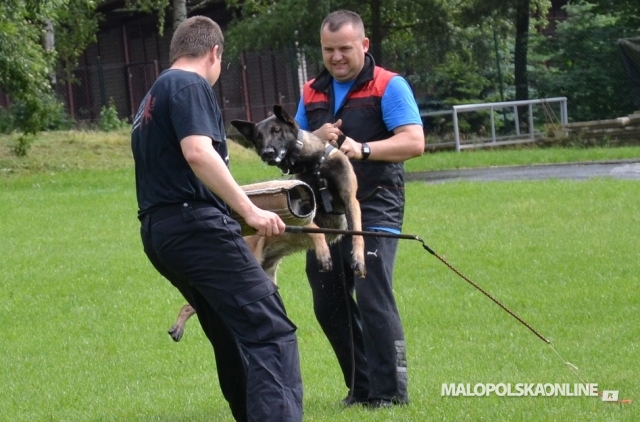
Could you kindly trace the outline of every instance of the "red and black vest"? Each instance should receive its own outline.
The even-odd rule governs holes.
[[[394,134],[387,129],[382,115],[381,100],[389,82],[397,74],[376,66],[372,56],[366,53],[364,66],[349,91],[342,107],[334,114],[333,76],[325,69],[315,78],[305,83],[303,93],[304,105],[310,131],[314,131],[326,123],[333,123],[342,118],[341,131],[347,136],[361,143],[369,143],[390,138]],[[352,164],[358,180],[358,198],[368,197],[378,186],[382,188],[373,198],[361,203],[363,227],[386,227],[401,230],[404,211],[404,168],[403,163],[352,160]]]

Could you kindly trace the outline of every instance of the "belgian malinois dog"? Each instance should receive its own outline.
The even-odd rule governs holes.
[[[279,105],[275,105],[273,115],[257,123],[233,119],[231,123],[245,139],[244,146],[255,149],[263,161],[270,165],[278,167],[282,172],[306,183],[312,188],[318,205],[313,222],[308,227],[362,231],[360,206],[356,197],[357,187],[356,177],[348,158],[330,143],[309,132],[301,130],[293,118]],[[277,268],[282,258],[296,252],[313,249],[323,271],[330,271],[333,265],[328,245],[338,240],[341,235],[307,234],[286,233],[280,236],[266,237],[256,235],[244,237],[254,255],[269,277],[275,284]],[[352,269],[363,278],[366,272],[364,257],[364,241],[362,236],[352,236]],[[185,322],[196,312],[190,305],[184,305],[169,333],[175,341],[179,341],[183,335]]]

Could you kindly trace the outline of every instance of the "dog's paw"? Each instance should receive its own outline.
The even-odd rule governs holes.
[[[354,272],[361,278],[364,278],[366,275],[365,260],[364,247],[364,240],[362,236],[353,236],[353,247],[351,253],[352,264],[351,267]]]
[[[351,255],[352,261],[351,268],[357,276],[361,278],[365,278],[366,274],[365,262],[364,257],[358,254],[354,254],[353,251]]]
[[[331,272],[333,269],[333,264],[331,259],[330,258],[328,259],[320,260],[319,262],[320,272]]]
[[[173,326],[168,330],[168,333],[175,342],[179,342],[181,339],[183,335],[184,331],[184,327],[181,326],[177,324]]]
[[[351,267],[354,272],[357,276],[361,278],[365,278],[366,276],[366,269],[364,265],[364,262],[359,263],[354,261]]]

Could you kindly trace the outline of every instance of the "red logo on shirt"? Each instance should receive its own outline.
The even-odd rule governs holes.
[[[152,112],[154,108],[155,102],[155,98],[150,96],[147,96],[146,102],[144,107],[142,119],[142,123],[145,125],[152,120],[153,117]]]

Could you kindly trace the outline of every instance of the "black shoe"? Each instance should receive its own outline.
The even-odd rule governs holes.
[[[409,400],[408,398],[400,399],[396,397],[395,396],[392,400],[392,404],[396,406],[405,406],[409,405]]]
[[[380,409],[389,408],[393,407],[394,403],[390,400],[380,399],[373,399],[368,402],[368,407],[372,409]]]
[[[346,407],[357,406],[369,406],[369,401],[367,400],[369,399],[356,397],[349,395],[341,401],[341,404]]]
[[[403,399],[399,399],[395,396],[392,400],[380,399],[373,399],[369,401],[368,406],[373,409],[384,408],[390,408],[394,406],[405,406],[409,404],[408,398]]]

